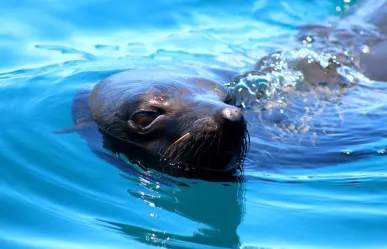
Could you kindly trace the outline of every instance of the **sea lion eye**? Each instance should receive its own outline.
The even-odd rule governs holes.
[[[136,113],[132,116],[132,120],[134,124],[141,128],[144,128],[151,124],[160,114],[160,113],[153,111],[141,111],[137,113]]]

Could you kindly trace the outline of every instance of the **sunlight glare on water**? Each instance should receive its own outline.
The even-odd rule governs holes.
[[[0,106],[1,112],[0,163],[0,248],[173,248],[383,248],[387,246],[386,177],[386,104],[387,90],[383,83],[367,80],[349,65],[340,71],[340,83],[348,83],[347,90],[322,86],[315,91],[303,85],[308,72],[291,67],[292,61],[311,56],[322,64],[332,63],[323,55],[330,54],[332,46],[344,53],[368,52],[363,43],[369,40],[355,40],[349,48],[339,42],[340,32],[329,41],[310,35],[303,37],[299,32],[299,25],[334,20],[350,10],[354,1],[267,1],[203,1],[199,0],[169,1],[88,1],[6,0],[0,2]],[[166,67],[176,65],[210,77],[214,75],[206,67],[252,73],[229,83],[237,91],[251,91],[239,104],[246,112],[250,127],[251,147],[245,162],[246,182],[224,184],[198,180],[176,179],[132,166],[127,169],[118,168],[98,157],[77,133],[57,134],[52,132],[73,126],[71,115],[72,100],[79,89],[115,73],[129,68],[162,65]],[[258,61],[268,55],[271,59],[253,69]]]

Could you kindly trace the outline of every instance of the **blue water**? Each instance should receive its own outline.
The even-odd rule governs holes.
[[[347,104],[348,119],[353,130],[352,136],[340,138],[331,151],[312,149],[307,153],[305,149],[297,153],[299,147],[273,141],[262,146],[261,130],[252,119],[252,148],[246,160],[246,175],[256,178],[247,182],[224,185],[216,183],[178,179],[189,187],[161,179],[156,175],[136,169],[126,173],[97,157],[77,133],[52,134],[57,130],[72,126],[71,107],[73,97],[80,88],[121,70],[135,66],[170,64],[188,65],[199,68],[205,65],[236,70],[247,68],[270,51],[284,47],[287,43],[283,41],[295,34],[300,23],[320,22],[328,18],[340,16],[344,1],[266,1],[207,1],[193,0],[115,1],[97,0],[93,1],[1,0],[0,5],[0,103],[1,116],[0,159],[0,248],[188,248],[387,248],[387,188],[386,172],[387,158],[379,155],[386,146],[384,113],[387,90],[381,85],[378,90],[355,90],[348,98],[353,105]],[[349,157],[348,163],[314,161],[312,158],[346,149],[375,152],[373,156],[357,160]],[[270,147],[290,148],[291,153],[283,151],[284,157],[270,157]],[[340,147],[340,139],[353,141],[351,148]],[[297,167],[298,163],[308,160],[316,167]],[[279,167],[285,163],[293,167]],[[370,114],[361,116],[362,111]]]

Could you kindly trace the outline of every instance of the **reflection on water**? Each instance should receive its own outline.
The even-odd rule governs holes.
[[[200,224],[197,230],[173,233],[167,230],[161,229],[141,227],[134,225],[104,220],[111,228],[120,230],[121,232],[142,242],[149,244],[166,246],[169,248],[182,248],[181,242],[186,242],[186,245],[190,245],[194,248],[202,246],[210,246],[230,248],[235,248],[240,246],[240,241],[237,233],[237,229],[243,218],[244,212],[244,189],[243,185],[236,183],[227,184],[227,186],[220,184],[213,184],[206,182],[197,182],[189,183],[190,186],[184,187],[175,187],[166,191],[151,182],[143,181],[141,185],[145,191],[141,191],[137,192],[132,190],[127,191],[134,197],[141,199],[157,209],[170,212],[175,213],[185,218]],[[162,219],[162,214],[160,215],[156,212],[149,215]]]

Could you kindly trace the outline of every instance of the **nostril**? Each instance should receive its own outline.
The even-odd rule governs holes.
[[[233,122],[238,122],[242,120],[242,113],[240,109],[236,107],[227,107],[229,108],[225,108],[220,111],[220,114],[223,119]]]

